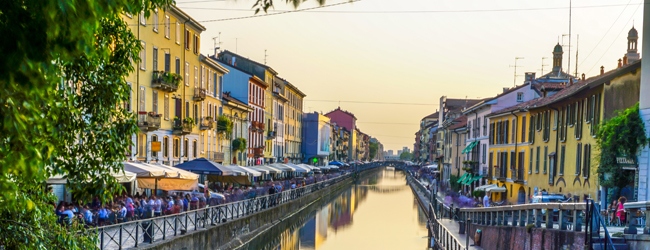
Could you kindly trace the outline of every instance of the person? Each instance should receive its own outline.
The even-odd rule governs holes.
[[[627,200],[625,196],[622,196],[618,199],[619,203],[617,211],[617,217],[620,219],[621,223],[625,223],[626,221],[626,217],[624,204],[626,201]]]
[[[83,216],[84,222],[88,225],[92,225],[93,223],[93,215],[91,211],[90,210],[88,205],[87,205],[83,207]]]
[[[105,206],[100,206],[100,208],[98,212],[99,220],[99,222],[100,226],[104,225],[108,219],[108,216],[109,212],[106,208]]]
[[[153,202],[154,214],[156,217],[162,215],[161,211],[162,205],[162,200],[154,195],[151,200],[150,203]]]
[[[488,207],[491,205],[489,204],[490,202],[489,192],[486,192],[484,197],[483,198],[483,207]]]
[[[618,207],[618,202],[617,200],[613,200],[609,207],[608,212],[609,212],[609,216],[610,224],[613,225],[615,224],[616,215],[616,211]]]
[[[74,207],[71,205],[67,207],[66,210],[63,211],[62,214],[67,216],[68,222],[69,223],[71,223],[74,217],[74,213],[73,211]]]

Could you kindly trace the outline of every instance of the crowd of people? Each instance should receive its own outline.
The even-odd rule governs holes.
[[[88,227],[108,225],[166,215],[176,214],[184,212],[222,204],[257,198],[261,196],[277,194],[285,191],[328,180],[341,175],[346,171],[313,176],[293,178],[277,181],[266,181],[247,186],[232,185],[226,188],[221,186],[217,188],[225,198],[215,197],[208,193],[184,192],[172,191],[168,192],[162,191],[162,195],[148,195],[138,193],[133,196],[128,195],[116,196],[110,201],[103,204],[97,196],[88,202],[79,201],[69,202],[61,201],[56,208],[55,212],[58,217],[58,221],[63,224],[80,223]]]

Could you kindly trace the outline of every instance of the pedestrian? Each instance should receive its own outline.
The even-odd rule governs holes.
[[[625,223],[626,221],[626,213],[625,209],[624,204],[627,200],[625,196],[622,196],[618,199],[619,203],[617,211],[617,215],[621,222],[621,223]]]
[[[483,207],[489,207],[490,205],[490,196],[489,198],[490,193],[488,192],[486,192],[484,197],[483,198]]]

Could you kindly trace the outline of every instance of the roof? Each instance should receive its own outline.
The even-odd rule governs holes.
[[[562,46],[559,44],[559,41],[558,43],[554,48],[554,52],[563,52]]]
[[[295,86],[289,82],[288,81],[284,81],[286,82],[286,86],[287,86],[292,89],[299,94],[301,98],[303,98],[307,95],[305,94]]]
[[[224,92],[222,99],[228,102],[232,102],[236,104],[244,106],[246,108],[248,108],[248,105],[241,101],[235,98],[230,96],[230,92]]]
[[[269,66],[266,65],[255,61],[248,58],[235,53],[228,50],[224,50],[223,52],[219,53],[220,54],[224,53],[225,54],[230,54],[234,56],[238,57],[238,60],[245,60],[249,61],[253,63],[270,71],[275,75],[279,74]]]
[[[540,89],[540,91],[543,90],[551,91],[556,90],[560,90],[565,88],[566,86],[566,84],[560,83],[542,82],[544,83],[534,83],[533,86]]]
[[[183,11],[178,7],[174,5],[170,5],[170,10],[176,14],[189,21],[188,23],[191,24],[201,31],[205,31],[207,29],[197,21],[194,19],[189,15]]]
[[[223,74],[225,74],[229,72],[229,70],[220,64],[218,63],[213,59],[209,57],[207,57],[202,54],[200,54],[200,60],[206,64],[216,69]]]
[[[352,117],[356,120],[357,119],[354,114],[351,113],[347,111],[343,110],[340,109],[340,107],[336,107],[338,108],[325,114],[325,116],[329,115],[329,114],[334,112],[336,111],[340,111],[351,116]]]
[[[437,110],[436,112],[424,117],[423,119],[432,118],[437,118],[439,117],[439,113]]]
[[[268,84],[258,77],[257,76],[253,76],[249,78],[260,85],[264,86],[264,88],[265,90],[268,86]]]
[[[493,112],[486,116],[490,117],[495,116],[500,114],[509,113],[513,111],[528,107],[540,101],[545,98],[540,97],[539,98],[533,99],[526,102],[520,103],[516,105],[499,110]]]
[[[453,120],[452,123],[454,122],[458,122],[455,124],[450,126],[449,129],[451,130],[455,129],[460,128],[467,125],[467,117],[468,116],[464,115]]]
[[[619,76],[630,72],[637,69],[641,67],[641,59],[631,64],[626,65],[620,68],[614,69],[597,76],[591,77],[583,81],[579,81],[571,85],[567,86],[559,92],[553,95],[547,97],[531,106],[531,108],[537,108],[552,104],[570,97],[578,92],[588,88],[591,88],[605,83]]]
[[[628,37],[631,38],[638,38],[638,33],[637,31],[633,26],[628,33]]]

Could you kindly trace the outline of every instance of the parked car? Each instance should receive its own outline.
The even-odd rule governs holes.
[[[531,204],[532,203],[559,203],[568,199],[566,196],[561,194],[555,194],[553,193],[549,194],[543,191],[541,195],[533,196]],[[542,214],[546,214],[546,209],[542,209]],[[556,209],[554,209],[554,213],[555,212],[559,211]]]

